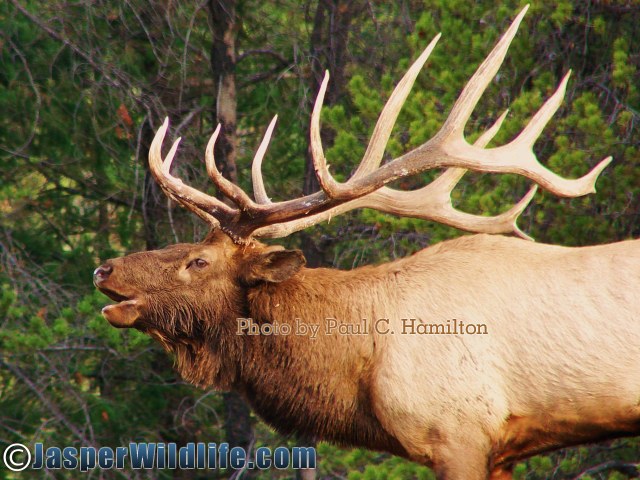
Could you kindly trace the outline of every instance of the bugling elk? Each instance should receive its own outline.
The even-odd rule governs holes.
[[[424,145],[380,166],[391,129],[415,79],[439,38],[435,38],[402,78],[381,113],[362,162],[349,180],[340,184],[329,174],[320,139],[319,118],[329,74],[324,77],[311,118],[311,148],[321,191],[299,199],[271,203],[261,178],[261,163],[276,120],[270,124],[252,165],[254,200],[217,171],[212,149],[220,128],[213,133],[205,152],[207,171],[215,185],[237,208],[184,184],[169,173],[179,139],[163,161],[160,151],[169,123],[159,128],[149,152],[150,169],[167,196],[210,223],[213,230],[201,244],[180,244],[109,260],[94,271],[95,286],[118,303],[104,307],[103,314],[114,327],[134,327],[156,338],[176,359],[177,368],[185,379],[199,386],[238,390],[267,422],[280,431],[389,452],[433,467],[439,479],[509,479],[515,461],[569,445],[640,434],[640,244],[637,240],[593,247],[571,248],[535,243],[527,239],[490,234],[511,233],[524,238],[515,221],[536,192],[536,186],[511,210],[495,217],[476,216],[453,209],[449,193],[466,170],[521,174],[557,196],[572,197],[593,193],[596,179],[611,159],[605,159],[583,178],[565,180],[540,164],[531,147],[562,101],[568,76],[517,137],[504,146],[485,148],[505,117],[504,113],[474,145],[467,143],[462,132],[471,112],[501,64],[525,12],[525,7],[469,81],[438,133]],[[302,252],[261,244],[256,238],[278,238],[362,206],[399,215],[430,219],[476,233],[427,248],[407,258],[348,271],[306,268]],[[440,166],[448,168],[432,183],[417,191],[400,191],[384,186],[395,180]],[[274,328],[304,322],[317,325],[317,334],[250,335],[239,323],[249,318],[254,326]],[[367,334],[332,334],[330,322],[344,330],[361,324],[367,319]],[[457,334],[424,335],[426,328],[440,324]],[[485,327],[481,334],[465,334],[463,324]]]

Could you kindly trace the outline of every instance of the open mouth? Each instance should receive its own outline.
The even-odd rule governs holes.
[[[112,325],[119,328],[125,328],[132,327],[139,316],[139,301],[135,297],[122,294],[106,288],[98,286],[98,289],[104,294],[117,303],[106,306],[102,308],[102,314],[109,322]]]
[[[106,288],[102,288],[98,286],[98,288],[101,292],[102,293],[111,299],[117,302],[122,302],[132,300],[132,297],[123,295],[114,291],[110,290]]]
[[[117,308],[116,307],[132,306],[137,304],[138,303],[136,299],[126,299],[128,300],[124,300],[112,305],[106,305],[102,310],[103,314],[106,310]]]
[[[135,322],[139,319],[140,315],[139,304],[138,300],[134,299],[125,300],[115,304],[103,307],[101,313],[109,322],[113,326],[119,328],[129,328],[134,327]]]

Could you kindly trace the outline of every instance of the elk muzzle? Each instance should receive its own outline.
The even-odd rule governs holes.
[[[117,269],[112,261],[108,261],[94,270],[93,275],[93,281],[95,286],[104,294],[118,303],[105,306],[102,310],[102,314],[109,322],[112,325],[119,328],[126,328],[133,327],[136,321],[141,315],[140,309],[141,303],[136,294],[119,273]]]

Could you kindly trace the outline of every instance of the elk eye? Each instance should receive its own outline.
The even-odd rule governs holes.
[[[208,262],[205,260],[201,258],[197,258],[193,260],[188,263],[187,268],[190,268],[194,266],[197,268],[203,268],[207,266]]]

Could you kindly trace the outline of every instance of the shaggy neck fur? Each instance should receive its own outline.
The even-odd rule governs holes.
[[[219,389],[233,389],[244,395],[259,415],[281,433],[298,435],[304,438],[326,439],[345,445],[364,445],[402,455],[407,455],[397,440],[384,431],[373,411],[371,393],[368,388],[374,367],[374,335],[326,335],[326,318],[334,318],[341,322],[352,322],[354,318],[372,320],[370,296],[372,287],[371,277],[381,276],[377,283],[380,297],[384,297],[386,275],[372,267],[363,267],[371,271],[367,276],[335,270],[329,276],[326,269],[304,269],[287,281],[277,284],[262,284],[244,292],[244,298],[236,303],[235,309],[226,311],[225,318],[215,322],[216,327],[194,336],[202,341],[169,342],[176,355],[179,370],[185,379],[200,386],[213,386]],[[237,335],[238,318],[251,318],[257,324],[290,324],[293,332],[288,335]],[[296,321],[318,325],[319,331],[315,339],[295,334]],[[347,285],[354,301],[348,304],[340,301]],[[305,305],[304,312],[314,312],[314,318],[305,318],[300,305]],[[363,277],[369,281],[359,283]]]
[[[225,295],[212,299],[203,294],[203,301],[195,303],[189,299],[177,298],[167,302],[165,296],[149,306],[154,321],[148,325],[143,325],[139,328],[160,342],[167,351],[174,354],[177,369],[184,380],[202,388],[213,387],[223,390],[229,390],[238,380],[241,367],[241,359],[245,357],[245,343],[236,333],[235,318],[247,316],[246,295],[238,288],[229,288]]]
[[[315,436],[348,445],[365,445],[403,455],[403,449],[395,439],[385,433],[374,413],[369,386],[374,367],[374,335],[348,335],[336,333],[329,335],[326,330],[328,317],[350,324],[354,319],[371,318],[371,303],[365,299],[371,294],[371,275],[366,283],[358,284],[358,278],[364,278],[353,273],[332,270],[331,276],[326,269],[304,269],[295,276],[282,284],[264,284],[250,291],[248,297],[248,305],[251,318],[257,323],[290,324],[293,332],[288,335],[267,335],[243,336],[247,347],[239,388],[259,414],[268,422],[284,433],[294,433],[310,438]],[[320,327],[314,340],[308,335],[296,335],[296,322]],[[351,290],[354,301],[348,304],[341,300],[346,286]],[[376,268],[366,267],[374,277]],[[313,317],[304,317],[304,312],[313,312]],[[381,281],[375,288],[384,288]]]

